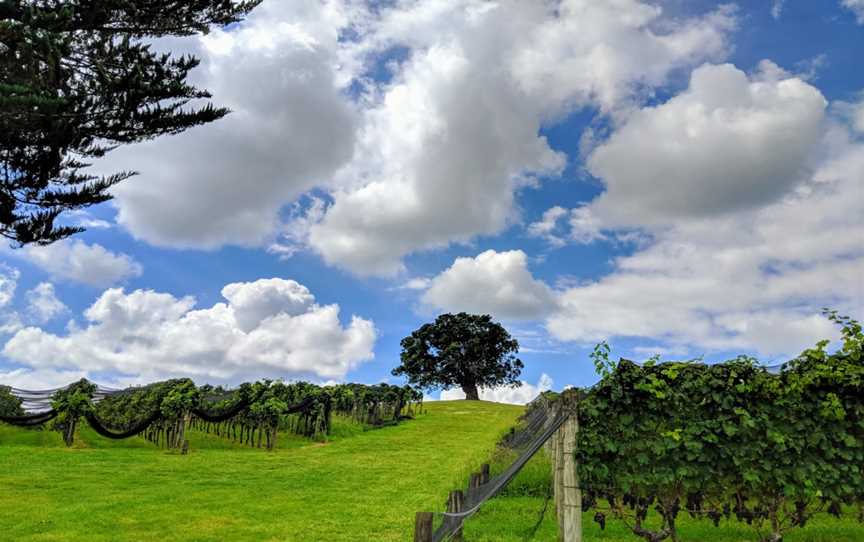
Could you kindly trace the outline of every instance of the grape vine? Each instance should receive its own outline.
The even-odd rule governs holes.
[[[775,375],[745,356],[714,365],[692,362],[650,362],[640,365],[622,359],[586,394],[580,405],[580,430],[577,455],[581,485],[586,488],[583,508],[596,510],[595,520],[604,525],[607,515],[626,523],[633,533],[647,541],[680,540],[675,520],[682,511],[714,523],[733,518],[755,527],[764,542],[779,542],[788,530],[803,526],[819,510],[839,515],[844,506],[864,504],[864,364],[861,326],[855,320],[829,312],[825,313],[842,328],[843,344],[837,352],[828,353],[826,340],[784,365]],[[659,528],[649,529],[644,519],[652,506],[663,520]]]
[[[190,379],[175,379],[106,393],[85,379],[50,394],[51,410],[28,415],[22,407],[22,401],[8,387],[0,387],[0,421],[22,426],[42,426],[49,423],[53,429],[60,431],[67,446],[72,446],[77,427],[82,417],[99,434],[107,438],[121,439],[139,435],[155,444],[171,449],[185,449],[187,445],[186,431],[191,428],[248,445],[274,449],[280,430],[320,440],[330,433],[333,414],[373,428],[394,423],[413,417],[415,409],[422,406],[423,394],[409,386],[345,384],[323,387],[303,382],[289,383],[267,380],[243,384],[233,390],[208,385],[197,387]]]

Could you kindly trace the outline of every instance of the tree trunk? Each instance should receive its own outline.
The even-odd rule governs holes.
[[[466,396],[466,400],[479,400],[479,396],[477,386],[473,381],[469,383],[464,383],[461,385],[462,389]]]
[[[76,426],[77,422],[77,418],[70,417],[67,421],[63,434],[64,442],[67,447],[71,447],[73,443]]]

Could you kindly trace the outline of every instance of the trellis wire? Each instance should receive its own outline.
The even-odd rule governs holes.
[[[481,485],[467,490],[464,500],[464,505],[467,509],[460,512],[438,512],[437,515],[443,518],[442,524],[434,532],[432,538],[433,542],[439,542],[447,539],[457,532],[461,528],[463,521],[478,511],[484,503],[493,497],[511,481],[546,442],[561,426],[570,415],[555,409],[536,408],[525,418],[526,426],[517,434],[526,435],[522,437],[514,436],[505,441],[510,447],[527,440],[527,446],[517,459],[502,473]]]

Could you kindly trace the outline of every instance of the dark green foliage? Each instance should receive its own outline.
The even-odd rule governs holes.
[[[520,386],[518,378],[523,367],[522,363],[515,355],[518,351],[518,344],[501,325],[493,321],[490,315],[474,315],[460,313],[440,315],[433,323],[424,325],[402,340],[401,365],[392,371],[393,376],[406,375],[411,384],[427,390],[460,386],[468,399],[479,400],[478,387],[492,387],[504,385]]]
[[[10,388],[6,386],[0,386],[0,416],[23,416],[25,413],[21,405],[21,400],[10,393]]]
[[[278,431],[285,431],[315,439],[323,439],[330,433],[332,416],[337,414],[370,428],[394,423],[413,416],[415,407],[422,404],[422,393],[408,386],[346,384],[323,387],[303,382],[288,384],[266,380],[253,383],[245,383],[232,390],[206,385],[197,388],[190,379],[176,379],[110,393],[96,403],[93,398],[96,387],[85,380],[55,394],[54,406],[62,414],[59,428],[68,429],[69,445],[74,434],[74,425],[67,425],[66,420],[84,416],[99,434],[109,438],[126,438],[138,434],[158,445],[174,449],[182,448],[186,430],[190,427],[245,444],[271,449],[275,447]]]
[[[192,56],[174,56],[152,52],[149,42],[154,38],[205,33],[213,26],[224,26],[238,21],[261,1],[219,0],[1,0],[0,5],[0,235],[22,245],[32,243],[47,244],[82,230],[55,223],[62,212],[85,207],[111,199],[107,189],[135,174],[128,171],[102,177],[85,172],[91,162],[117,146],[175,133],[222,118],[229,111],[209,104],[193,107],[189,103],[210,98],[210,94],[185,82],[189,73],[200,61]]]
[[[76,427],[80,417],[86,416],[92,407],[92,397],[98,387],[84,379],[83,379],[55,393],[52,400],[52,407],[58,414],[53,423],[55,429],[62,432],[66,446],[72,446]]]
[[[289,383],[263,381],[255,384],[246,384],[249,396],[254,396],[248,407],[229,419],[214,423],[200,417],[193,421],[193,427],[251,446],[274,448],[279,430],[320,440],[330,433],[334,413],[366,427],[377,427],[396,423],[413,415],[415,406],[422,403],[422,393],[408,386],[400,387],[383,384],[368,386],[360,384],[344,384],[322,387],[305,382]],[[210,412],[229,411],[237,402],[236,398],[226,397],[207,406]]]
[[[684,362],[635,364],[622,359],[581,402],[578,455],[581,484],[587,488],[586,503],[608,508],[614,518],[626,521],[633,532],[646,540],[677,539],[676,518],[682,512],[716,523],[733,517],[757,528],[765,540],[779,541],[787,529],[804,525],[816,510],[840,510],[840,505],[861,502],[864,495],[864,365],[861,327],[856,321],[828,313],[843,328],[844,344],[838,352],[828,354],[825,341],[787,364],[779,374],[772,374],[745,356],[718,365]],[[652,507],[664,518],[660,530],[648,530],[642,522]]]

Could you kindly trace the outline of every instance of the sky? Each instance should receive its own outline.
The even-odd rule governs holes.
[[[266,377],[319,382],[404,383],[390,373],[399,363],[400,339],[441,312],[489,313],[519,339],[523,386],[482,391],[482,398],[523,403],[545,389],[590,385],[598,379],[588,355],[599,341],[608,340],[614,357],[722,360],[746,353],[769,365],[787,360],[822,339],[836,339],[839,331],[820,313],[824,306],[861,319],[864,308],[864,0],[784,0],[732,3],[674,0],[445,1],[265,0],[244,22],[203,36],[159,40],[153,48],[202,58],[191,79],[233,112],[222,120],[177,135],[117,149],[92,166],[95,173],[135,170],[140,175],[114,188],[114,200],[65,217],[88,231],[47,247],[0,248],[0,383],[35,389],[51,388],[85,377],[103,384],[125,385],[187,375],[200,383],[234,384]]]

